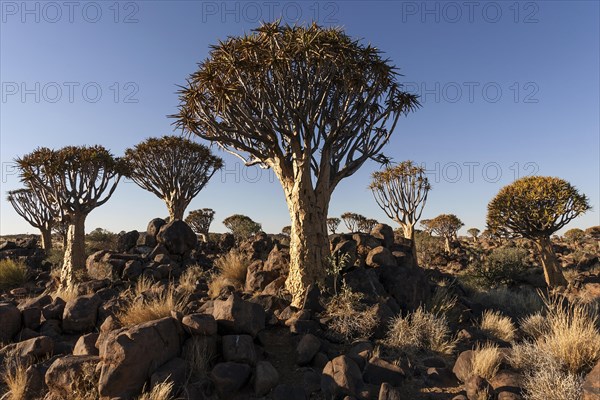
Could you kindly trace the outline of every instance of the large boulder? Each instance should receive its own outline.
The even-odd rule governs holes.
[[[364,381],[371,384],[380,385],[386,382],[394,386],[401,386],[405,379],[405,374],[401,367],[398,366],[374,356],[368,361],[363,373]]]
[[[117,241],[117,251],[122,252],[126,252],[136,246],[138,239],[140,235],[136,229],[132,231],[128,232],[118,236]]]
[[[67,302],[64,309],[63,313],[62,330],[68,333],[80,333],[90,331],[95,327],[96,323],[98,308],[102,302],[101,298],[96,294],[87,295],[81,296]]]
[[[102,399],[122,398],[127,399],[138,395],[151,376],[160,366],[179,355],[181,343],[179,322],[175,318],[167,317],[165,318],[110,332],[100,345],[101,370],[98,389]]]
[[[67,356],[56,359],[50,366],[47,371],[45,377],[45,381],[50,393],[55,396],[62,399],[68,399],[73,398],[74,394],[87,392],[92,384],[94,386],[97,378],[95,368],[100,358],[96,356],[76,356]]]
[[[257,354],[251,335],[226,335],[222,337],[222,353],[225,361],[230,361],[249,364],[250,365],[255,365],[257,360]]]
[[[583,395],[582,400],[600,400],[600,359],[592,370],[586,377],[583,384]]]
[[[393,245],[394,241],[394,232],[392,228],[388,225],[384,224],[378,224],[372,229],[370,234],[377,239],[379,239],[384,247],[389,248]]]
[[[180,255],[184,255],[192,251],[197,246],[197,237],[193,230],[189,226],[188,224],[180,220],[174,220],[161,227],[157,235],[157,240],[159,244],[163,244],[171,254]]]
[[[429,300],[431,295],[431,292],[428,280],[423,269],[417,266],[399,265],[385,265],[375,269],[381,282],[386,290],[397,302],[403,310],[414,310]]]
[[[461,353],[456,360],[452,371],[458,379],[462,382],[466,382],[470,378],[472,369],[473,351],[471,350],[466,350]]]
[[[243,300],[237,293],[231,295],[227,300],[215,300],[213,307],[213,315],[218,325],[219,330],[223,333],[243,334],[245,333],[255,337],[261,330],[265,328],[265,323],[266,315],[264,309],[258,304]]]
[[[217,324],[214,317],[208,314],[194,313],[195,314],[190,314],[183,317],[182,322],[183,326],[189,333],[193,335],[211,336],[217,334]]]
[[[247,383],[251,375],[252,369],[250,365],[232,362],[226,362],[215,365],[210,375],[216,390],[220,397],[221,398],[232,398],[234,393],[235,393]]]
[[[396,266],[396,260],[391,251],[383,246],[379,246],[374,248],[367,254],[366,261],[366,265],[370,267]]]
[[[12,340],[12,339],[21,329],[21,313],[17,307],[10,303],[2,303],[0,306],[0,343],[6,343]]]
[[[8,357],[14,357],[23,364],[30,364],[36,360],[51,355],[54,351],[55,343],[53,339],[47,336],[40,336],[33,338],[16,343],[10,344],[0,349],[0,362]]]
[[[362,391],[364,384],[359,367],[352,359],[344,355],[335,358],[327,363],[323,371],[321,383],[321,388],[324,394],[329,398],[342,398],[345,396],[352,396],[356,397]]]
[[[266,361],[259,361],[256,365],[255,375],[254,382],[254,391],[257,396],[263,396],[267,394],[270,390],[276,386],[279,380],[279,374],[277,370],[270,362]]]
[[[88,276],[94,279],[105,279],[116,280],[121,278],[122,272],[126,262],[125,260],[112,258],[113,254],[109,251],[101,250],[90,255],[86,261],[86,268]]]

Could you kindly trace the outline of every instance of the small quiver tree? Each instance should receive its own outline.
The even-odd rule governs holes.
[[[34,191],[30,189],[19,189],[8,192],[7,199],[11,204],[17,213],[23,218],[32,226],[40,230],[42,248],[48,253],[52,247],[52,231],[58,211],[54,208],[48,206],[45,202],[41,201]]]
[[[210,225],[214,219],[215,211],[209,208],[201,209],[190,211],[185,221],[192,229],[196,234],[201,236],[206,243],[208,237]]]
[[[340,224],[341,220],[339,218],[335,217],[329,217],[331,218],[327,218],[327,227],[329,231],[331,234],[335,234],[337,229]]]
[[[451,251],[450,244],[457,237],[457,233],[460,228],[464,225],[460,219],[456,215],[452,214],[441,214],[428,222],[428,225],[432,230],[435,233],[439,236],[443,237],[445,241],[445,250],[448,254]]]
[[[125,151],[125,160],[128,165],[129,177],[142,188],[154,194],[165,202],[169,212],[170,220],[182,220],[185,210],[190,203],[206,185],[215,172],[221,168],[223,163],[221,158],[213,155],[208,147],[179,136],[165,136],[161,138],[150,138],[130,149]]]
[[[477,228],[471,228],[467,230],[467,234],[468,233],[472,236],[475,243],[477,243],[478,235],[479,235],[481,231]]]
[[[576,188],[566,181],[556,177],[529,176],[517,180],[511,184],[503,187],[492,201],[488,204],[487,225],[492,232],[502,236],[527,238],[535,244],[543,268],[546,282],[549,287],[562,287],[568,285],[553,249],[550,237],[557,231],[564,227],[572,220],[590,209],[587,197],[579,193]]]
[[[221,222],[228,228],[234,236],[238,242],[247,238],[261,231],[262,225],[254,221],[248,216],[237,214],[235,214],[228,217]]]

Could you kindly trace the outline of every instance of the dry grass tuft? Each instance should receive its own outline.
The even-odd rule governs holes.
[[[550,332],[538,340],[539,347],[550,354],[563,363],[568,371],[574,374],[578,374],[589,368],[593,367],[594,363],[600,358],[600,333],[597,326],[598,322],[598,315],[583,303],[573,303],[569,305],[563,305],[559,297],[549,298],[546,304],[548,308],[547,320],[550,328]]]
[[[483,314],[479,328],[490,338],[500,340],[507,342],[511,342],[515,339],[516,329],[510,318],[501,314],[500,312],[496,311],[486,310]]]
[[[151,391],[143,394],[137,400],[173,400],[172,394],[173,388],[173,382],[164,382],[154,386]]]
[[[14,361],[7,361],[5,367],[5,374],[3,378],[9,393],[8,400],[25,400],[27,392],[27,373],[26,375],[27,366],[16,360]]]
[[[548,334],[550,330],[550,326],[549,325],[546,317],[539,312],[528,316],[519,321],[520,328],[524,332],[526,336],[533,339],[537,339],[544,335]]]
[[[505,287],[500,287],[494,289],[473,293],[473,301],[481,304],[487,309],[501,310],[505,314],[515,318],[523,317],[541,311],[544,307],[544,302],[538,293],[534,290],[529,290],[525,289],[519,290],[512,290]]]
[[[473,350],[473,356],[471,366],[472,371],[471,375],[478,375],[489,380],[495,376],[499,369],[502,359],[502,355],[497,345],[491,343],[487,343],[483,345],[478,344]]]
[[[0,290],[8,290],[23,285],[27,281],[28,275],[28,269],[23,262],[19,262],[9,259],[0,260]]]
[[[200,380],[206,377],[210,369],[210,365],[215,356],[213,348],[210,343],[211,338],[195,336],[188,340],[184,349],[183,356],[188,365],[189,378],[192,380]]]
[[[65,287],[59,286],[56,290],[52,295],[53,299],[59,298],[67,302],[75,299],[80,296],[79,291],[79,285],[75,284],[71,286]]]
[[[427,305],[427,311],[435,315],[446,315],[452,311],[457,304],[458,300],[458,297],[450,292],[448,288],[444,286],[438,286],[433,295]]]
[[[250,263],[249,259],[240,251],[235,249],[221,257],[215,261],[215,266],[219,272],[219,275],[225,278],[240,282],[241,284],[245,284],[247,269]]]
[[[414,353],[420,350],[428,350],[445,354],[450,354],[454,349],[456,340],[452,339],[450,333],[445,317],[424,311],[421,307],[414,312],[404,317],[400,314],[391,321],[389,330],[386,336],[385,343],[391,347],[409,353]]]
[[[127,305],[116,315],[118,319],[124,327],[132,326],[166,317],[171,315],[171,311],[183,311],[187,298],[187,296],[178,293],[175,289],[173,283],[171,283],[160,291],[151,289],[151,282],[142,277],[137,283],[134,293],[130,294]]]
[[[325,310],[322,314],[328,321],[328,328],[337,335],[347,341],[351,341],[355,339],[367,339],[372,335],[375,328],[379,322],[375,307],[367,305],[361,302],[363,295],[360,293],[354,293],[344,284],[338,294],[332,297],[326,305]]]
[[[194,293],[196,291],[197,283],[205,274],[204,270],[198,265],[192,265],[185,270],[180,277],[179,282],[179,286],[185,293],[190,294]]]

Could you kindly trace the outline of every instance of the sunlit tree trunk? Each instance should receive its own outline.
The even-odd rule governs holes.
[[[175,199],[173,200],[165,200],[169,213],[170,221],[179,220],[183,220],[183,216],[186,209],[189,203],[183,199]]]
[[[545,281],[549,287],[566,287],[568,283],[562,273],[560,264],[553,250],[551,240],[547,237],[542,237],[534,241],[539,252],[540,259],[544,272]]]
[[[67,242],[65,250],[63,266],[61,272],[61,287],[73,287],[76,281],[77,272],[85,269],[86,258],[85,251],[85,224],[86,214],[77,213],[71,216],[67,233]]]
[[[311,283],[317,282],[324,278],[326,272],[324,267],[326,259],[330,254],[327,227],[326,223],[330,196],[328,191],[319,191],[313,189],[309,175],[299,174],[295,180],[287,180],[283,185],[291,220],[290,249],[290,265],[289,272],[286,282],[286,288],[292,295],[292,305],[298,308],[302,306],[302,302],[307,288]]]
[[[450,253],[451,250],[450,245],[450,237],[446,236],[444,237],[445,241],[445,249],[446,253]]]
[[[52,243],[51,228],[38,228],[40,229],[41,237],[41,245],[44,251],[48,253],[52,248]]]
[[[410,240],[411,246],[411,251],[413,260],[413,264],[416,265],[417,263],[417,251],[416,247],[414,229],[414,224],[405,223],[403,224],[402,225],[403,233],[405,238]]]

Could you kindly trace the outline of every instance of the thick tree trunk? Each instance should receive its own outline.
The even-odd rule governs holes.
[[[49,253],[52,248],[52,242],[51,229],[40,228],[41,238],[41,245],[43,249],[46,253]]]
[[[86,256],[85,253],[85,220],[88,215],[82,214],[76,214],[71,216],[67,233],[67,243],[64,256],[63,266],[61,272],[61,287],[72,287],[76,281],[77,272],[85,269]]]
[[[188,204],[189,203],[181,199],[175,199],[173,200],[165,199],[165,202],[169,211],[170,221],[179,220],[183,220],[183,216]]]
[[[292,187],[285,188],[288,207],[291,219],[290,250],[290,268],[286,283],[286,288],[292,295],[292,306],[301,307],[307,287],[321,280],[325,275],[325,260],[330,254],[326,220],[327,216],[330,194],[326,193],[318,197],[308,181],[303,184],[298,182]]]
[[[410,240],[411,244],[411,250],[413,261],[413,265],[416,266],[418,265],[417,252],[415,240],[414,227],[414,225],[410,224],[402,224],[403,232],[405,238]]]
[[[451,252],[450,243],[450,237],[446,236],[445,239],[445,249],[446,253],[450,253]]]
[[[553,251],[551,240],[546,237],[536,239],[535,243],[538,249],[541,263],[544,271],[545,281],[549,287],[566,287],[568,283],[563,275],[560,264]]]

